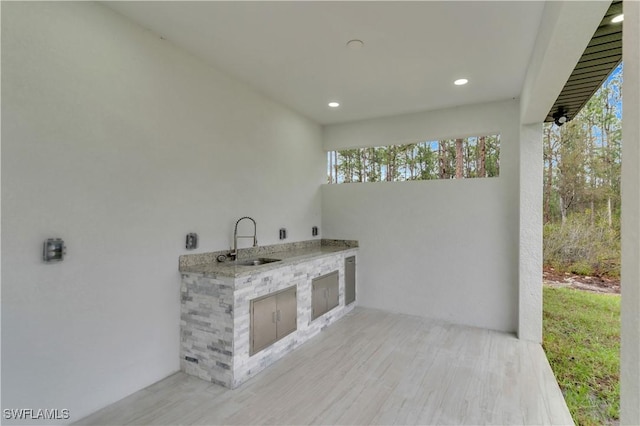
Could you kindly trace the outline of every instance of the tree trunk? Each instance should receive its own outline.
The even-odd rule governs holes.
[[[445,142],[443,141],[439,141],[438,144],[438,150],[439,172],[439,178],[441,179],[445,179],[447,178],[446,173],[447,169],[446,166],[446,149]]]
[[[546,160],[548,164],[546,171],[546,175],[544,203],[544,219],[545,223],[551,223],[551,214],[550,201],[552,194],[553,165],[553,157],[551,141],[551,132],[550,128],[547,128],[546,136],[547,148],[547,156]]]
[[[603,139],[603,144],[605,152],[605,156],[606,174],[608,187],[607,190],[608,194],[607,201],[607,219],[609,227],[611,228],[613,224],[612,217],[612,200],[611,193],[613,190],[613,167],[611,131],[611,122],[610,118],[611,110],[611,105],[607,96],[605,104],[605,118],[603,128],[604,132]]]
[[[567,217],[564,202],[564,200],[561,194],[559,197],[560,210],[561,214],[561,224],[564,225],[566,221]]]
[[[387,148],[387,172],[386,181],[393,181],[392,177],[394,172],[393,170],[394,164],[393,165],[394,157],[393,148],[392,146]]]
[[[469,143],[469,138],[465,138],[464,141],[464,158],[465,172],[464,172],[466,177],[474,177],[473,174],[473,165],[471,160],[472,158],[471,147]]]
[[[486,177],[486,144],[485,137],[483,136],[479,138],[478,145],[479,158],[478,173],[478,177]]]
[[[455,179],[459,179],[463,178],[463,140],[459,138],[455,140],[456,156],[455,161],[456,159],[456,164]]]
[[[587,122],[588,128],[588,148],[590,176],[589,175],[590,185],[590,220],[591,226],[595,226],[595,203],[596,185],[595,181],[596,177],[595,170],[595,154],[593,136],[592,125],[590,117]]]
[[[367,150],[365,149],[361,149],[361,154],[362,160],[361,160],[363,167],[363,172],[362,181],[364,182],[368,182],[367,177],[368,173],[367,173],[370,166],[368,162]]]

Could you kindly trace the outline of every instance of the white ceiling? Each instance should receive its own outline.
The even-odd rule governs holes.
[[[326,124],[519,97],[542,17],[544,2],[503,1],[393,2],[328,1],[312,2],[144,2],[107,2],[106,5],[190,52],[223,71],[247,83],[259,91],[322,124]],[[346,48],[346,42],[352,39],[361,39],[365,46],[357,50]],[[454,86],[453,81],[463,76],[471,81],[465,86]],[[326,104],[334,99],[342,104],[338,109],[330,109]]]

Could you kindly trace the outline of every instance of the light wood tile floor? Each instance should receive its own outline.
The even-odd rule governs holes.
[[[443,323],[416,317],[356,307],[353,312],[304,345],[237,389],[230,390],[181,373],[177,373],[83,419],[77,424],[98,425],[255,424],[333,424],[337,425],[402,424],[474,424],[518,425],[523,424],[574,424],[540,345],[521,341],[509,334]]]

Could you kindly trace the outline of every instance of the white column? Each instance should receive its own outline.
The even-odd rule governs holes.
[[[543,225],[542,216],[543,179],[543,155],[542,124],[521,125],[519,164],[520,168],[519,179],[519,274],[518,338],[541,343],[542,339],[542,236]]]
[[[640,2],[625,0],[623,4],[624,11],[623,42],[624,79],[623,84],[623,129],[622,152],[622,244],[621,351],[621,425],[640,425],[640,41]]]

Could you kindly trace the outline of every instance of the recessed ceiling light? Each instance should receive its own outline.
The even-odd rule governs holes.
[[[468,80],[464,78],[462,78],[454,81],[454,84],[457,85],[464,85],[468,83]]]
[[[337,102],[330,102],[329,101],[328,106],[332,108],[336,108],[340,106],[341,105]]]
[[[624,14],[621,14],[617,15],[611,19],[611,23],[618,23],[623,21],[624,19]]]
[[[356,39],[354,39],[347,42],[346,46],[351,49],[358,49],[363,47],[364,43],[363,41]]]

